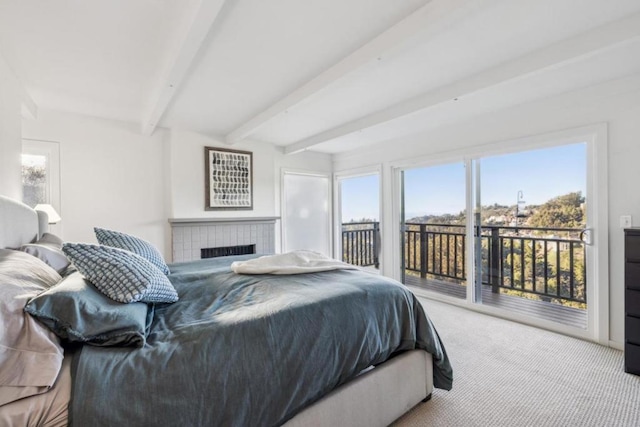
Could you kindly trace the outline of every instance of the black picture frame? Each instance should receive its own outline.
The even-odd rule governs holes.
[[[205,147],[205,210],[253,210],[253,159],[252,152],[213,147]]]

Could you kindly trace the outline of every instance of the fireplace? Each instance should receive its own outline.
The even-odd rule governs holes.
[[[245,218],[218,218],[170,219],[172,242],[172,258],[173,262],[189,261],[216,256],[235,255],[248,253],[263,254],[272,254],[276,252],[275,237],[275,224],[278,217],[249,217]]]
[[[252,244],[248,245],[241,245],[221,247],[205,248],[201,248],[201,259],[225,256],[255,254],[256,248],[256,244]]]

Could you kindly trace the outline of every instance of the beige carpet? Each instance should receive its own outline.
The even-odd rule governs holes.
[[[424,426],[640,426],[640,377],[624,373],[622,352],[595,344],[512,322],[499,319],[430,300],[421,299],[440,334],[452,362],[454,373],[453,391],[435,390],[431,401],[419,405],[395,423],[395,427]]]

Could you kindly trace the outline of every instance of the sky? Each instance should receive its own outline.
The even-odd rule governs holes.
[[[341,181],[341,186],[342,196],[341,200],[342,212],[342,222],[348,222],[354,220],[369,219],[379,221],[379,176],[376,174],[345,179]]]
[[[28,166],[42,166],[42,167],[46,166],[46,161],[47,157],[43,155],[22,154],[22,164]]]
[[[580,191],[586,196],[586,176],[587,148],[586,143],[581,143],[503,155],[487,157],[480,160],[482,205],[490,205],[496,203],[510,206],[516,204],[520,190],[526,205],[542,204],[555,197],[572,192]],[[405,217],[410,218],[430,214],[458,213],[465,209],[465,173],[464,162],[405,170]],[[379,179],[377,175],[342,179],[342,218],[343,222],[365,218],[378,219]]]

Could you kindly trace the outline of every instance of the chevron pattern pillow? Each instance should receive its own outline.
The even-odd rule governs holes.
[[[163,272],[144,258],[131,252],[113,247],[80,243],[64,243],[62,249],[82,275],[87,279],[102,293],[113,300],[124,303],[138,302],[155,303],[170,303],[179,300],[176,290]]]
[[[162,271],[167,276],[170,271],[161,254],[151,243],[137,237],[120,232],[94,227],[94,231],[97,239],[100,244],[126,250],[134,253],[146,259]]]

